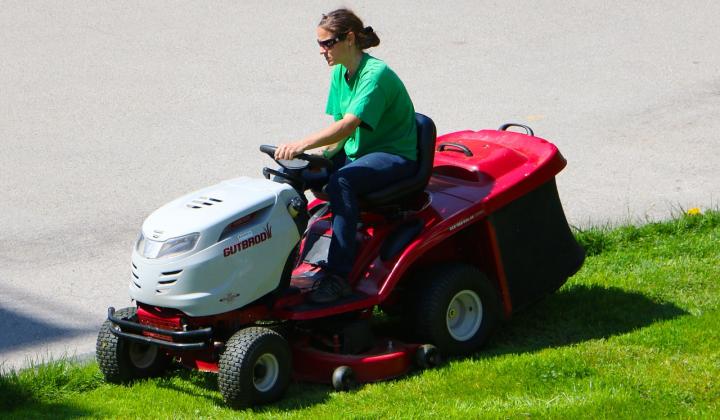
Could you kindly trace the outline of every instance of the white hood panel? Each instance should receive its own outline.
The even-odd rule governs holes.
[[[173,238],[197,232],[201,234],[216,230],[219,224],[224,224],[221,229],[237,218],[274,204],[280,192],[289,188],[286,184],[282,184],[263,179],[242,177],[225,181],[183,196],[168,203],[152,213],[145,221],[142,228],[143,234],[146,238],[160,242]]]
[[[263,179],[235,178],[181,197],[156,210],[143,224],[143,232],[146,238],[158,241],[200,232],[200,239],[193,250],[171,257],[150,259],[133,250],[132,259],[132,275],[129,287],[130,297],[139,302],[161,307],[178,309],[191,316],[205,316],[223,313],[245,306],[275,290],[280,283],[284,267],[300,238],[298,227],[288,209],[289,202],[298,197],[298,193],[288,185]],[[258,214],[223,236],[223,231],[231,222],[262,209]]]

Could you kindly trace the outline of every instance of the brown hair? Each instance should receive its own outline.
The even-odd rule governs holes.
[[[318,26],[333,33],[336,36],[346,34],[351,32],[355,34],[355,45],[362,50],[379,45],[380,39],[374,31],[372,27],[364,27],[363,23],[360,18],[351,11],[343,8],[332,11],[327,14],[323,14]]]

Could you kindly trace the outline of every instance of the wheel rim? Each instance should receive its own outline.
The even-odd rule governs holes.
[[[447,310],[446,319],[446,323],[448,331],[454,340],[464,341],[468,340],[476,334],[480,327],[482,320],[482,304],[478,294],[471,290],[463,290],[456,294],[451,300]]]
[[[130,360],[136,368],[144,369],[149,367],[153,364],[157,357],[158,349],[156,346],[137,343],[130,343],[128,352]]]
[[[254,366],[253,371],[253,382],[256,389],[261,392],[265,392],[271,389],[275,384],[279,375],[279,363],[276,357],[268,352],[259,357]]]

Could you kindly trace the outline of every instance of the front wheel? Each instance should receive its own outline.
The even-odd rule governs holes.
[[[415,330],[421,337],[436,345],[442,354],[451,355],[460,355],[471,354],[483,345],[500,316],[500,302],[496,291],[485,275],[473,266],[459,263],[445,265],[429,271],[423,277],[419,283],[419,299],[415,308]]]
[[[219,370],[218,383],[220,391],[227,404],[235,408],[243,408],[258,404],[266,404],[277,400],[282,396],[289,385],[292,367],[291,360],[291,351],[288,343],[280,334],[268,328],[260,327],[251,327],[236,332],[228,341],[219,361]]]
[[[96,345],[96,358],[100,369],[107,381],[113,383],[121,383],[137,379],[160,376],[166,371],[171,361],[171,357],[162,349],[154,345],[140,343],[123,339],[116,336],[111,331],[114,325],[107,319],[103,324],[98,335]],[[136,315],[136,308],[124,308],[115,312],[116,316],[123,319],[134,319]]]

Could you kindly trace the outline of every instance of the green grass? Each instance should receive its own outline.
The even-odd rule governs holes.
[[[128,386],[104,384],[95,364],[80,365],[60,360],[18,372],[6,372],[0,376],[0,417],[29,418],[111,417],[116,418],[225,418],[242,417],[323,418],[446,417],[655,418],[659,417],[714,418],[720,410],[720,214],[716,211],[699,216],[681,216],[671,222],[578,232],[577,237],[589,252],[584,268],[556,293],[501,326],[484,350],[472,357],[454,359],[436,369],[415,373],[397,380],[367,385],[352,393],[336,393],[326,386],[293,384],[282,402],[237,413],[225,407],[217,389],[216,376],[181,370],[157,380],[140,381]]]

